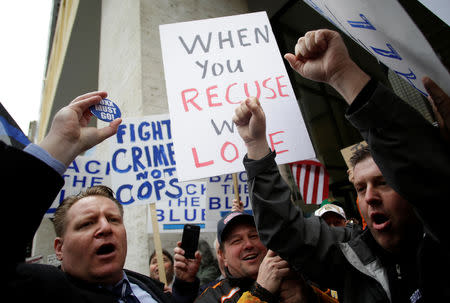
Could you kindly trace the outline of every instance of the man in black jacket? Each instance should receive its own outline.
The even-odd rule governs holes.
[[[62,175],[70,163],[81,153],[116,133],[121,120],[117,119],[104,128],[99,129],[87,126],[91,117],[89,107],[98,103],[108,95],[104,92],[93,92],[78,97],[56,114],[49,133],[39,145],[29,145],[23,151],[8,146],[0,141],[1,170],[3,174],[3,210],[5,214],[1,228],[4,232],[4,240],[9,246],[5,251],[6,255],[5,270],[6,283],[2,286],[3,294],[15,302],[118,302],[119,300],[131,302],[151,302],[168,303],[172,301],[163,291],[162,284],[144,275],[123,269],[126,255],[126,232],[123,224],[121,206],[114,198],[111,190],[103,187],[88,189],[89,193],[65,201],[58,210],[56,222],[57,237],[55,241],[56,254],[62,263],[61,269],[49,265],[31,264],[24,264],[24,253],[26,245],[33,237],[45,213],[57,195],[64,182]]]
[[[346,116],[359,130],[371,148],[362,155],[355,155],[353,173],[362,214],[367,223],[368,229],[362,231],[349,227],[331,227],[317,217],[304,218],[302,212],[291,203],[289,188],[279,174],[275,160],[275,152],[270,152],[265,133],[265,115],[259,102],[254,99],[248,99],[237,108],[233,119],[248,149],[244,162],[249,178],[250,196],[259,234],[263,243],[275,251],[295,269],[300,271],[322,286],[336,289],[344,302],[400,302],[449,301],[449,282],[447,273],[450,268],[446,217],[449,210],[449,187],[444,184],[444,180],[450,180],[450,161],[448,145],[440,137],[439,132],[418,113],[383,86],[372,79],[351,60],[339,33],[327,30],[319,30],[308,33],[297,42],[294,53],[285,56],[292,67],[304,77],[332,85],[344,98],[350,106]],[[439,203],[443,211],[437,212],[435,203]]]

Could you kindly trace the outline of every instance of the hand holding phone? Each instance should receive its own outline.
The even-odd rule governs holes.
[[[195,252],[197,251],[198,247],[198,243],[200,231],[200,227],[197,225],[185,224],[184,226],[181,244],[181,248],[185,251],[184,257],[188,259],[195,259]]]

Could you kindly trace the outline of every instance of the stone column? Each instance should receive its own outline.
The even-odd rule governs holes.
[[[168,113],[168,107],[166,93],[159,33],[159,25],[164,24],[225,16],[244,13],[248,11],[246,0],[170,0],[166,1],[150,0],[133,1],[111,0],[104,0],[102,6],[100,52],[99,75],[99,89],[108,91],[110,97],[120,108],[124,117],[135,117],[158,114]],[[132,270],[145,274],[149,273],[148,259],[154,247],[151,236],[147,235],[147,219],[150,215],[148,206],[125,206],[125,224],[128,236],[128,254],[125,267]],[[175,235],[161,234],[162,246],[172,253],[176,241],[182,238],[180,234]],[[104,144],[97,149],[98,156],[106,158],[107,144]],[[204,235],[212,244],[215,236],[209,235]]]

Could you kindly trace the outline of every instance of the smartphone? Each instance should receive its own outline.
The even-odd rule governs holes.
[[[197,251],[198,247],[198,243],[200,231],[200,226],[196,225],[186,224],[185,223],[182,236],[181,247],[185,252],[184,256],[188,259],[195,259],[195,252]]]

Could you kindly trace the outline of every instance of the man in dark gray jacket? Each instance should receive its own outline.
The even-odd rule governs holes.
[[[450,190],[443,180],[450,180],[450,155],[448,146],[439,136],[439,132],[426,121],[414,110],[383,86],[372,79],[351,60],[339,33],[327,30],[320,30],[308,33],[297,42],[295,55],[289,53],[285,57],[296,71],[309,79],[328,83],[340,93],[350,106],[346,116],[358,128],[370,147],[370,152],[356,157],[353,172],[361,210],[369,228],[364,231],[356,230],[350,227],[331,227],[318,217],[304,218],[302,212],[291,203],[289,188],[280,176],[275,160],[275,152],[271,152],[266,140],[265,115],[259,102],[253,98],[248,99],[237,108],[233,119],[248,149],[244,162],[249,179],[251,201],[260,237],[265,245],[276,252],[296,270],[300,271],[322,286],[337,290],[342,302],[414,302],[449,301],[449,247],[445,217],[448,213]],[[436,213],[438,202],[443,212]]]
[[[8,146],[0,140],[0,166],[3,177],[3,210],[6,215],[1,221],[5,243],[9,244],[5,252],[5,271],[6,283],[2,284],[3,294],[15,302],[125,302],[144,302],[173,303],[172,297],[163,292],[163,284],[144,275],[123,269],[127,248],[126,232],[123,221],[123,210],[110,189],[103,186],[92,187],[78,196],[65,199],[56,212],[54,221],[57,234],[54,244],[57,257],[62,262],[61,269],[50,265],[25,263],[25,246],[33,237],[45,213],[52,203],[64,183],[63,173],[76,156],[115,134],[122,119],[116,119],[107,126],[98,129],[88,126],[92,115],[89,108],[99,103],[107,96],[106,92],[93,92],[78,97],[56,114],[49,132],[39,145],[29,144],[24,151]]]

